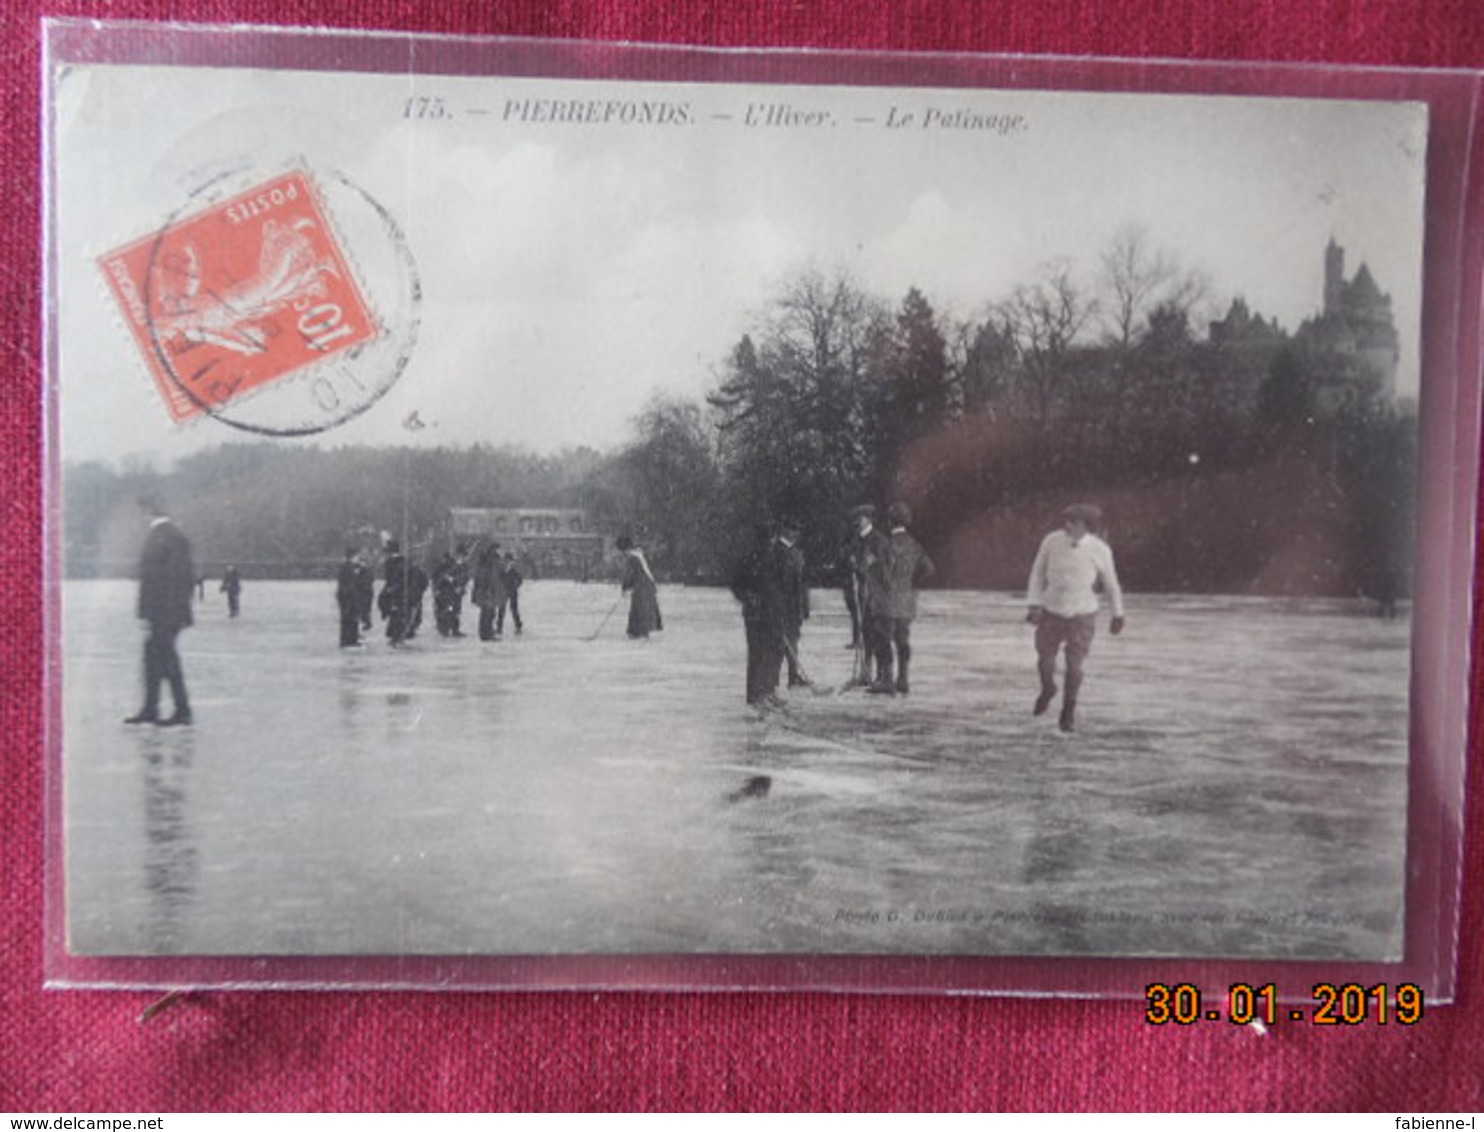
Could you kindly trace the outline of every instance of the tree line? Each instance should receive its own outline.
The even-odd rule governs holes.
[[[637,414],[629,442],[611,453],[584,448],[542,457],[512,448],[339,448],[227,445],[186,458],[167,474],[142,466],[74,465],[65,469],[65,537],[71,573],[108,572],[120,561],[119,505],[152,484],[166,487],[183,522],[211,560],[274,563],[332,563],[355,528],[433,531],[450,506],[582,507],[597,530],[640,537],[658,573],[674,581],[721,582],[744,545],[783,515],[799,521],[815,584],[836,579],[851,506],[905,501],[946,585],[1019,589],[1037,542],[1063,504],[1080,499],[1101,504],[1127,585],[1134,590],[1370,595],[1405,589],[1411,552],[1416,453],[1416,411],[1384,388],[1363,360],[1318,334],[1289,333],[1256,318],[1252,335],[1216,338],[1197,325],[1210,286],[1131,226],[1119,232],[1089,273],[1060,260],[963,321],[946,317],[915,287],[895,303],[874,295],[845,274],[806,270],[788,278],[719,365],[704,400],[657,395]]]

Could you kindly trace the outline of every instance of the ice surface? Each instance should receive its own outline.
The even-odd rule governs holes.
[[[1096,637],[1075,736],[1029,714],[1036,683],[1030,629],[1011,595],[930,591],[914,629],[913,694],[899,699],[836,691],[852,670],[843,602],[819,591],[801,650],[818,689],[790,692],[786,709],[764,715],[743,704],[744,633],[733,600],[723,590],[662,588],[666,632],[645,643],[623,638],[623,608],[589,641],[618,595],[612,586],[533,581],[521,591],[526,634],[491,643],[435,636],[429,615],[417,640],[395,651],[377,633],[365,650],[340,650],[332,584],[247,581],[238,620],[212,590],[180,645],[197,721],[189,728],[125,727],[121,719],[138,707],[142,637],[127,582],[65,584],[65,816],[69,945],[76,954],[474,954],[696,952],[950,953],[1000,955],[1165,955],[1386,960],[1399,956],[1403,921],[1409,625],[1372,618],[1358,604],[1131,596],[1127,633]]]

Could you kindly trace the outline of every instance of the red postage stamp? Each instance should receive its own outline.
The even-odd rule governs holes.
[[[332,230],[316,186],[307,173],[297,169],[236,194],[190,216],[169,221],[160,231],[100,257],[98,261],[172,417],[179,423],[212,412],[247,394],[375,339],[380,330]]]

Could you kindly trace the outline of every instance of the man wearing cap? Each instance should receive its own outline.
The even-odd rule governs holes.
[[[1058,726],[1064,732],[1074,731],[1077,699],[1083,677],[1083,667],[1093,639],[1099,603],[1096,587],[1101,582],[1112,607],[1111,634],[1118,635],[1124,627],[1123,598],[1110,546],[1091,531],[1101,522],[1102,512],[1093,504],[1077,503],[1062,510],[1062,528],[1048,534],[1041,543],[1030,574],[1027,597],[1029,608],[1027,620],[1036,626],[1035,639],[1041,688],[1033,709],[1035,716],[1044,714],[1058,690],[1055,681],[1057,653],[1065,647],[1065,686]]]
[[[876,545],[867,567],[868,621],[876,666],[876,679],[867,690],[877,694],[907,694],[909,690],[908,670],[911,656],[910,625],[916,614],[916,588],[933,575],[935,567],[921,546],[906,529],[912,518],[907,504],[897,502],[888,507],[889,534]]]

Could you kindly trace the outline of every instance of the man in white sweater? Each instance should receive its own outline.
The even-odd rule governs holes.
[[[1100,581],[1112,607],[1111,634],[1118,635],[1124,627],[1123,599],[1110,546],[1091,531],[1101,523],[1101,511],[1093,504],[1080,503],[1069,506],[1062,511],[1062,528],[1047,535],[1040,545],[1028,582],[1028,620],[1036,626],[1035,640],[1041,688],[1033,709],[1037,716],[1045,713],[1057,691],[1055,675],[1057,653],[1065,647],[1065,686],[1059,724],[1064,733],[1074,730],[1077,698],[1082,683],[1084,662],[1092,643],[1099,604],[1097,586]]]

